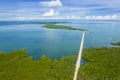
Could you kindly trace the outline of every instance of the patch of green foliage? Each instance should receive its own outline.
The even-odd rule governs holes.
[[[43,56],[38,60],[33,60],[32,57],[28,57],[27,55],[27,51],[25,50],[17,50],[19,51],[15,51],[8,54],[4,53],[0,53],[0,80],[73,80],[73,79],[75,68],[76,55],[70,56],[64,56],[59,60],[52,60],[49,58],[45,56]],[[120,48],[108,48],[105,47],[101,48],[96,48],[84,49],[83,58],[87,60],[88,61],[85,65],[80,67],[78,76],[78,80],[120,80],[120,63],[119,65],[120,60],[119,55],[120,57]]]
[[[33,60],[32,57],[27,57],[27,51],[25,50],[18,50],[20,51],[16,51],[9,53],[11,54],[0,53],[0,80],[72,80],[73,75],[74,71],[74,68],[75,56],[63,57],[62,56],[61,60],[55,60],[53,61],[49,58],[45,56],[43,56],[39,59],[41,60]]]
[[[59,29],[72,30],[77,30],[82,31],[86,31],[88,30],[78,28],[74,28],[69,26],[60,25],[50,24],[46,24],[43,26],[42,27],[50,29]]]
[[[120,46],[120,42],[114,42],[116,43],[111,43],[111,45],[113,45]]]
[[[120,48],[109,48],[103,47],[101,48],[95,48],[85,49],[84,51],[83,58],[87,60],[88,62],[83,66],[79,69],[79,71],[78,80],[120,80],[120,60],[119,55],[120,57]]]

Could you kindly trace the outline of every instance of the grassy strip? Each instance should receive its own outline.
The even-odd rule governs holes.
[[[120,46],[120,42],[114,42],[116,43],[111,43],[111,45],[115,45]]]
[[[43,26],[42,27],[50,29],[60,29],[73,30],[86,31],[88,30],[78,28],[74,28],[69,26],[60,25],[50,24],[46,24]]]

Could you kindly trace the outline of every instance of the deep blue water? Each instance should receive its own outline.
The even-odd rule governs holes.
[[[12,22],[6,21],[8,22],[3,21],[1,22],[0,23],[0,52],[8,52],[24,48],[28,50],[28,54],[29,56],[33,56],[34,59],[39,59],[40,56],[45,55],[53,59],[60,59],[61,56],[65,56],[75,54],[77,54],[79,49],[82,33],[83,32],[78,31],[60,30],[47,29],[40,27],[45,24],[31,24],[31,22],[29,21]],[[68,25],[74,27],[82,28],[90,30],[86,33],[85,38],[85,42],[84,46],[85,48],[94,47],[100,47],[104,46],[111,47],[110,43],[113,42],[120,41],[120,21],[64,21],[66,23],[57,23],[63,25]],[[42,21],[38,21],[36,22],[40,22]],[[64,22],[63,21],[59,21],[62,22]],[[44,20],[43,22],[45,22]]]

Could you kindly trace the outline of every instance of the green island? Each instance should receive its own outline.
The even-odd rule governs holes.
[[[0,80],[73,80],[74,71],[75,69],[76,55],[67,56],[63,56],[60,60],[52,60],[49,58],[45,56],[43,56],[38,60],[33,60],[33,58],[29,56],[27,56],[27,51],[25,50],[16,50],[18,51],[14,51],[8,54],[9,53],[0,52]],[[118,47],[112,47],[110,48],[104,47],[100,48],[94,48],[84,49],[82,58],[88,61],[87,62],[84,66],[82,66],[80,67],[78,76],[78,80],[120,80],[120,48]]]
[[[112,42],[111,45],[113,45],[120,46],[120,42]]]
[[[87,30],[78,28],[74,28],[70,26],[59,25],[53,24],[46,24],[42,26],[43,28],[54,29],[61,29],[70,30],[74,30],[85,31],[89,31]]]

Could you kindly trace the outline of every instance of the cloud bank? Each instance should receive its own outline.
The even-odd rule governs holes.
[[[83,19],[86,20],[118,20],[120,17],[116,15],[108,15],[106,16],[87,16]]]
[[[73,15],[69,16],[53,16],[46,17],[46,15],[48,16],[48,14],[47,14],[44,16],[37,16],[31,17],[21,16],[15,17],[11,20],[41,20],[45,19],[54,20],[120,20],[120,16],[116,15],[112,15],[102,16],[88,16],[82,17]]]
[[[38,3],[43,6],[54,7],[62,7],[63,6],[60,0],[54,0],[50,1],[45,1]]]
[[[60,12],[55,12],[54,9],[50,9],[50,11],[49,12],[45,12],[42,16],[47,17],[57,16],[59,13]]]

